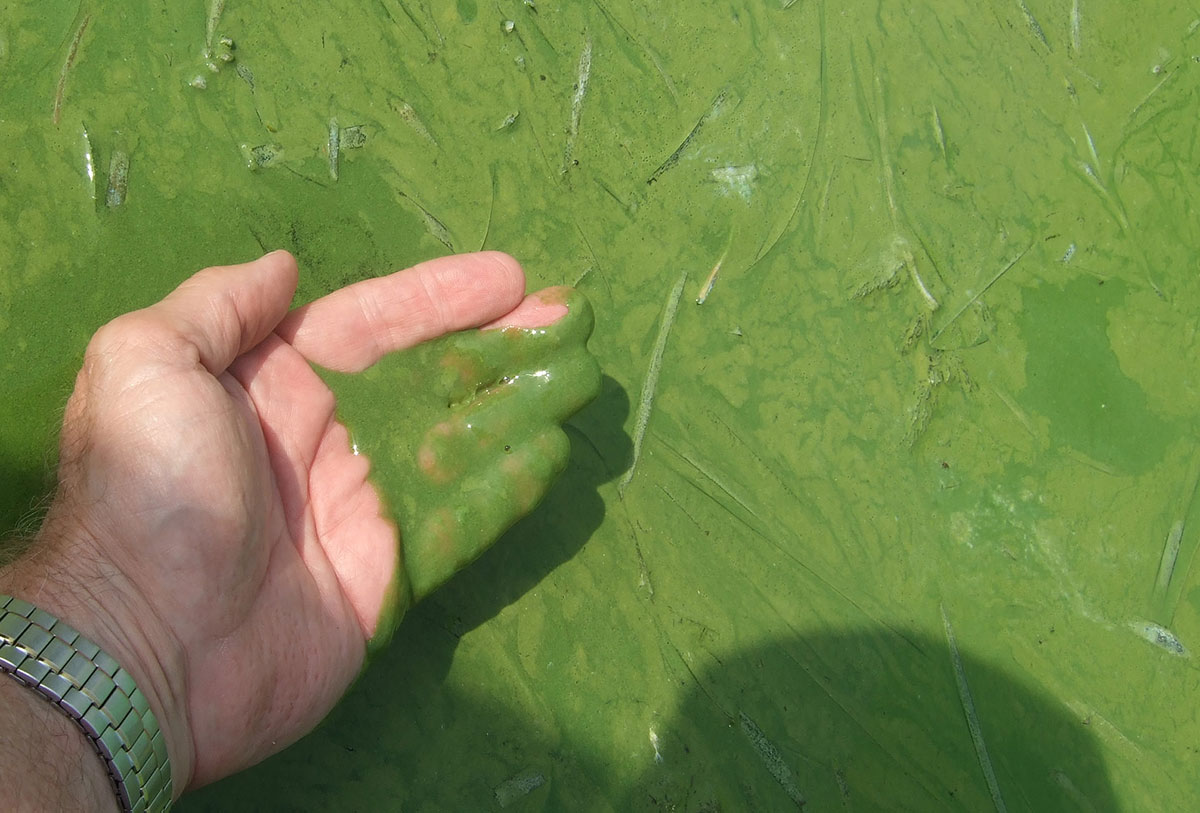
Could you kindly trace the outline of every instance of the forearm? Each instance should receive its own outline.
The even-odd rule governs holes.
[[[5,808],[15,811],[70,810],[111,812],[119,810],[115,794],[102,761],[79,727],[61,711],[9,675],[0,673],[0,788],[4,788]]]

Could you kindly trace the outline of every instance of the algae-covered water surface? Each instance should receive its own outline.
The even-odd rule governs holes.
[[[115,3],[0,2],[0,363],[8,391],[0,423],[6,524],[14,527],[50,486],[56,425],[88,336],[111,316],[155,300],[196,269],[286,247],[300,260],[302,300],[439,254],[495,247],[520,258],[533,286],[575,284],[596,311],[591,348],[605,374],[601,396],[567,423],[572,459],[539,509],[407,617],[390,646],[317,732],[257,768],[184,799],[181,809],[559,810],[1190,809],[1200,796],[1197,653],[1200,649],[1198,371],[1200,11],[1162,0],[1127,7],[1105,0],[829,4],[815,0],[560,3],[547,0]],[[358,384],[366,407],[354,431],[381,449],[410,447],[400,420],[377,426],[373,414],[405,415],[416,395]]]

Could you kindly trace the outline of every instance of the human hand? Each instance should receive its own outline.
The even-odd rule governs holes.
[[[290,255],[278,251],[249,264],[202,270],[157,305],[115,319],[93,337],[64,417],[57,493],[33,552],[0,575],[0,591],[22,596],[64,619],[105,648],[134,675],[159,719],[171,759],[175,788],[197,786],[249,766],[297,739],[318,723],[360,671],[367,638],[390,633],[391,619],[472,558],[540,497],[565,461],[566,442],[548,429],[595,394],[600,382],[594,363],[572,362],[573,385],[498,387],[462,368],[449,379],[473,390],[464,411],[445,425],[472,413],[490,424],[511,422],[512,409],[492,402],[521,404],[543,417],[533,435],[510,435],[519,455],[464,453],[451,456],[477,469],[435,472],[422,506],[434,512],[464,495],[453,484],[489,465],[495,491],[466,500],[490,521],[467,526],[448,513],[448,533],[414,532],[421,544],[404,543],[408,569],[398,569],[397,530],[369,478],[369,458],[357,453],[335,411],[335,396],[309,363],[352,373],[428,338],[494,321],[521,327],[546,326],[585,304],[556,291],[522,299],[524,276],[511,258],[493,253],[446,258],[340,290],[288,314],[298,272]],[[590,313],[559,339],[578,360],[590,328]],[[469,341],[488,343],[510,331],[492,331]],[[430,439],[437,431],[417,425],[412,434]]]

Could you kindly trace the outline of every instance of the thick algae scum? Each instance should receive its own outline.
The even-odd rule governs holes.
[[[460,2],[104,4],[84,1],[0,5],[0,357],[9,393],[0,425],[9,525],[48,489],[55,423],[88,335],[107,318],[156,298],[196,268],[283,246],[300,258],[303,299],[449,250],[505,249],[523,261],[533,285],[574,284],[592,300],[597,324],[589,346],[605,373],[599,398],[566,424],[571,462],[541,505],[482,558],[409,613],[392,643],[318,732],[259,768],[192,796],[184,809],[876,809],[1190,809],[1197,798],[1197,653],[1200,643],[1196,313],[1200,311],[1196,190],[1200,22],[1194,9],[1156,0],[1129,10],[1093,0],[830,5],[814,0],[747,2]],[[432,355],[417,353],[390,362],[377,396],[360,380],[355,435],[382,449],[421,449],[396,413],[420,404],[395,397],[395,381],[421,381]]]

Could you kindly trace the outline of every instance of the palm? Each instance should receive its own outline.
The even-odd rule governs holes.
[[[223,485],[224,493],[205,493],[200,505],[228,505],[224,522],[196,524],[196,537],[186,544],[195,557],[187,604],[177,606],[178,618],[190,620],[186,627],[174,630],[189,653],[190,716],[197,759],[195,781],[201,783],[246,764],[252,755],[273,752],[316,724],[361,667],[365,637],[372,633],[395,563],[396,531],[382,514],[379,499],[366,479],[367,461],[351,452],[345,428],[334,420],[334,397],[295,349],[277,338],[271,338],[239,360],[219,381],[235,409],[224,411],[202,456],[200,471],[211,466],[210,482]],[[220,615],[202,612],[215,596],[222,596]],[[228,529],[217,539],[210,536],[213,525]],[[245,720],[257,721],[247,736]]]

